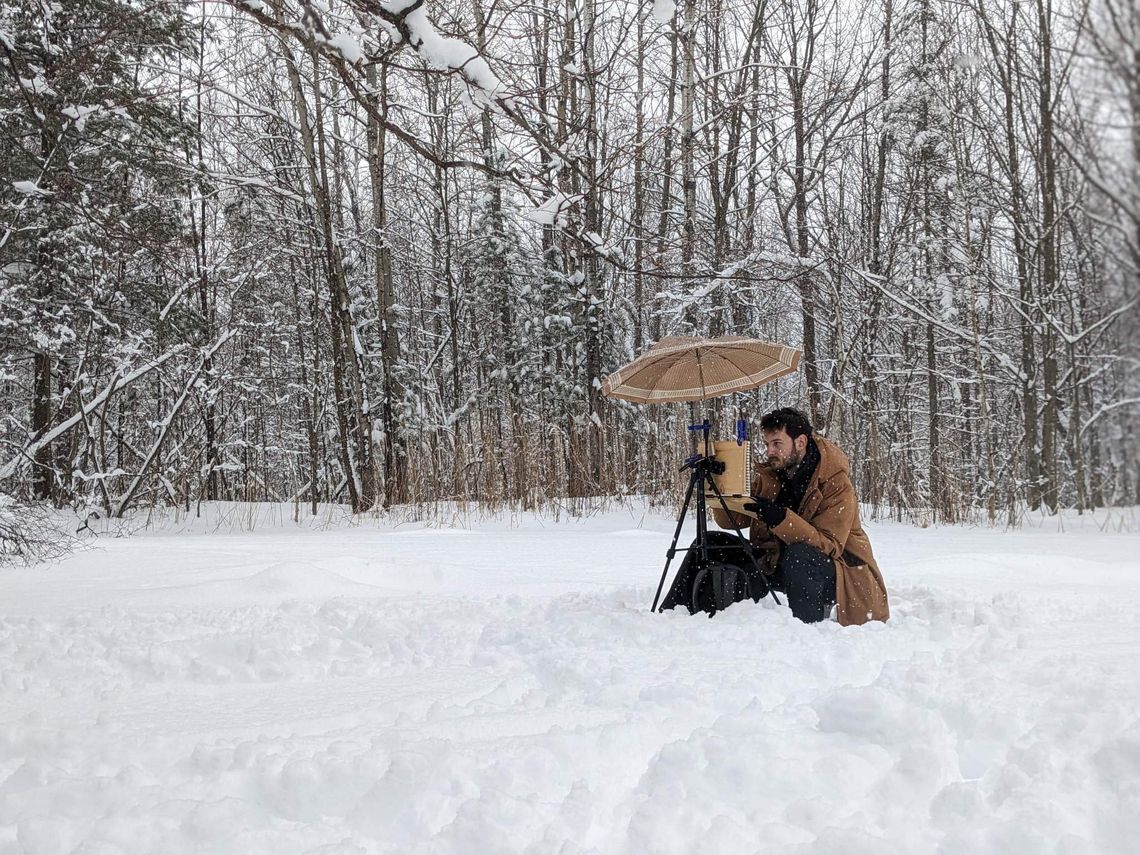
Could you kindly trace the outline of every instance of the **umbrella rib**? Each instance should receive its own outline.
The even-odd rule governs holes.
[[[682,345],[675,345],[658,351],[650,350],[632,363],[615,372],[620,376],[620,385],[627,385],[637,382],[637,378],[644,372],[658,367],[664,361],[675,355],[674,351],[682,349]],[[623,373],[628,369],[633,369],[627,374]]]
[[[670,354],[662,354],[656,358],[647,360],[644,364],[638,366],[627,375],[620,378],[620,385],[636,389],[640,388],[633,386],[642,374],[652,369],[660,367],[660,363],[666,359]],[[649,393],[650,388],[648,387],[641,391]]]
[[[633,383],[637,377],[646,371],[659,365],[662,359],[653,359],[637,367],[628,375],[621,378],[621,384],[625,385]]]
[[[722,353],[721,357],[731,365],[746,378],[754,376],[754,374],[747,372],[726,355]],[[777,358],[775,358],[770,366],[764,370],[769,370],[774,366],[779,365],[782,367],[788,367]]]
[[[775,379],[788,373],[793,369],[790,365],[778,359],[774,358],[771,365],[762,371],[751,374],[744,373],[744,369],[741,368],[722,354],[716,354],[728,362],[738,371],[742,373],[742,379],[748,379],[762,373],[767,375],[765,382],[771,379]],[[714,389],[723,389],[734,381],[727,381],[714,387]],[[730,389],[727,391],[747,391],[747,389],[743,390],[734,390]],[[773,375],[773,369],[779,369]],[[705,394],[704,389],[701,394]]]
[[[753,375],[747,372],[733,361],[727,354],[720,354],[721,358],[728,362],[735,369],[739,372],[745,377],[749,377]]]

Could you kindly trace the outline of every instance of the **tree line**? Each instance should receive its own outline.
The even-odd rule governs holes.
[[[354,511],[447,498],[539,505],[558,498],[675,491],[691,420],[711,413],[727,436],[736,417],[796,403],[851,454],[859,496],[881,509],[944,520],[1140,502],[1140,310],[1140,14],[1132,0],[887,0],[863,6],[834,0],[427,2],[420,0],[236,0],[198,4],[115,0],[13,0],[0,11],[0,484],[11,495],[120,513],[140,504],[227,500],[349,504]],[[600,380],[665,335],[750,335],[802,348],[803,371],[749,394],[701,405],[641,407],[603,398]]]

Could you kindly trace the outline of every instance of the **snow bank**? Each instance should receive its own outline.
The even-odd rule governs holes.
[[[309,529],[290,525],[229,534],[171,533],[111,539],[48,570],[6,570],[0,582],[0,853],[122,853],[821,852],[1129,852],[1140,823],[1140,696],[1134,606],[1140,587],[1140,535],[1038,530],[1018,532],[871,524],[870,533],[890,584],[894,617],[886,626],[801,625],[772,603],[739,604],[713,620],[647,612],[673,526],[669,518],[626,507],[567,522],[518,514],[451,528],[403,522]]]

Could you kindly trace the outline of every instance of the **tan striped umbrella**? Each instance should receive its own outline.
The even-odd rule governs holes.
[[[608,376],[603,383],[603,394],[638,403],[664,403],[702,400],[756,388],[797,369],[801,356],[800,351],[787,346],[739,336],[708,338],[683,336],[664,338],[636,359]]]

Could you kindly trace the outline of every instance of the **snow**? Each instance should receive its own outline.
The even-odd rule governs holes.
[[[504,87],[487,62],[474,47],[458,38],[442,35],[428,17],[423,5],[415,0],[394,0],[386,6],[391,13],[400,15],[408,31],[410,45],[430,66],[440,70],[459,71],[475,89],[474,93],[482,103],[489,105],[501,100],[505,100]],[[404,37],[385,20],[381,22],[394,40],[399,41]]]
[[[572,519],[516,514],[481,517],[454,509],[352,525],[325,509],[312,524],[293,525],[288,507],[213,506],[203,520],[174,521],[128,537],[101,536],[92,548],[49,568],[4,569],[0,583],[0,853],[122,853],[821,852],[1131,852],[1140,823],[1140,688],[1135,607],[1140,591],[1140,538],[1136,517],[1051,519],[1022,530],[866,524],[892,593],[892,621],[860,627],[800,624],[769,601],[736,605],[714,619],[648,612],[674,523],[636,503]]]
[[[534,209],[523,213],[524,218],[539,225],[563,228],[568,224],[568,209],[583,197],[579,195],[567,195],[561,192],[557,192]]]
[[[652,14],[655,20],[662,24],[668,24],[672,19],[676,11],[676,4],[675,0],[653,0]]]
[[[338,52],[347,63],[354,65],[364,60],[364,53],[357,39],[352,35],[343,33],[334,35],[328,40],[329,46]]]
[[[41,75],[37,74],[33,79],[19,78],[19,83],[22,88],[28,92],[34,95],[54,94],[54,90]]]
[[[13,188],[19,193],[30,196],[35,195],[45,196],[52,195],[52,191],[42,188],[35,182],[27,180],[18,180],[12,182]]]
[[[61,113],[75,122],[76,129],[81,132],[84,130],[87,121],[90,116],[99,112],[103,108],[99,105],[74,105],[61,108]]]

